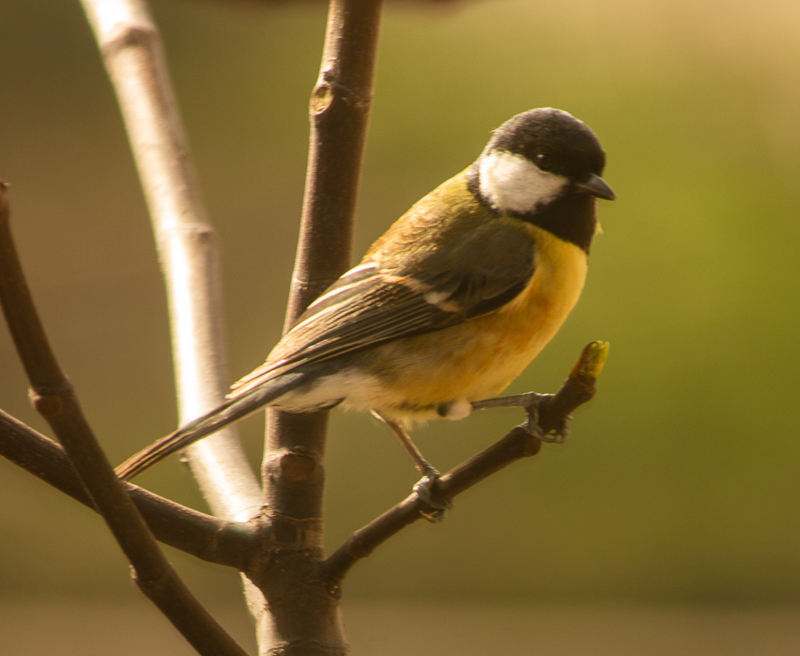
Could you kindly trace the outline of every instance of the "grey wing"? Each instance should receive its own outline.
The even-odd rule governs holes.
[[[235,384],[229,396],[235,397],[277,375],[395,339],[432,332],[496,310],[512,300],[526,287],[534,271],[534,242],[526,232],[504,223],[492,223],[472,229],[447,251],[438,250],[421,258],[402,271],[380,269],[379,256],[373,261],[365,261],[345,274],[314,302],[272,352],[266,363]]]

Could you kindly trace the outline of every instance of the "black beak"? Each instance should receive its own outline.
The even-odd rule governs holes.
[[[592,174],[590,178],[586,182],[580,183],[575,183],[575,187],[579,190],[598,198],[609,200],[616,200],[616,195],[607,183],[598,175]]]

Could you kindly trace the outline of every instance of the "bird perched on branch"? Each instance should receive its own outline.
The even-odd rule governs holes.
[[[266,406],[292,412],[308,412],[338,405],[372,412],[388,423],[410,450],[423,474],[436,475],[407,437],[402,426],[433,418],[460,419],[471,413],[472,403],[498,394],[519,375],[555,334],[579,298],[586,277],[588,253],[597,229],[595,198],[614,200],[615,194],[601,177],[606,157],[592,129],[566,112],[545,107],[518,114],[495,131],[483,152],[472,165],[421,199],[374,243],[358,265],[346,273],[313,302],[272,351],[264,364],[234,384],[226,402],[131,457],[116,470],[121,479],[130,479],[172,453]]]

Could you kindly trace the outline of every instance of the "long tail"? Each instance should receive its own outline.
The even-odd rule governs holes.
[[[299,386],[309,378],[309,372],[292,372],[273,379],[239,397],[233,398],[168,435],[163,437],[122,463],[115,471],[118,477],[123,480],[130,480],[166,457],[215,432],[254,413],[273,401]]]

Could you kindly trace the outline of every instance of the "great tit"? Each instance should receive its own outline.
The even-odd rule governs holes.
[[[586,124],[560,109],[542,108],[518,114],[496,129],[477,161],[418,201],[372,245],[360,263],[342,276],[314,301],[270,353],[265,363],[234,384],[226,402],[131,457],[116,470],[121,479],[132,478],[170,454],[266,406],[292,412],[307,412],[335,406],[372,411],[398,431],[414,422],[433,418],[460,419],[470,414],[472,403],[498,394],[519,375],[553,337],[579,298],[587,273],[587,259],[597,227],[595,198],[615,200],[614,192],[601,177],[606,156],[595,134]]]

